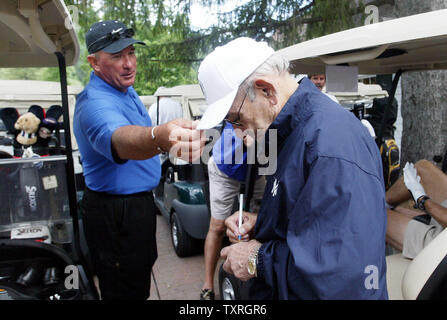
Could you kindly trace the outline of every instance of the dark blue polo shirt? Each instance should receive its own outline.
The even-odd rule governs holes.
[[[255,228],[255,238],[263,243],[258,256],[258,277],[254,279],[251,294],[253,298],[264,299],[387,299],[385,247],[386,218],[385,195],[381,160],[378,148],[365,127],[354,116],[319,91],[308,79],[304,79],[297,90],[290,98],[270,127],[277,130],[278,138],[277,172],[269,177]]]
[[[151,190],[159,184],[161,168],[158,156],[145,160],[137,160],[119,161],[112,154],[111,136],[117,128],[130,125],[145,126],[152,126],[151,120],[146,109],[132,86],[124,93],[114,88],[92,72],[89,83],[77,98],[73,123],[74,131],[81,155],[83,170],[87,187],[92,190],[114,194],[131,194]]]

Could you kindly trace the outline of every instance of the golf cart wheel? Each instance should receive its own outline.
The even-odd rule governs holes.
[[[219,291],[221,299],[222,300],[240,300],[240,294],[239,285],[237,279],[232,275],[223,270],[223,263],[220,267],[219,272]]]
[[[176,253],[179,257],[185,257],[190,256],[194,253],[194,249],[195,239],[190,236],[182,227],[180,221],[176,212],[174,211],[171,218],[171,238],[174,249]]]

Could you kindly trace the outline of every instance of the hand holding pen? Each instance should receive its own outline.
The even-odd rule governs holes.
[[[225,220],[225,224],[227,228],[227,235],[229,238],[230,242],[234,243],[242,241],[248,241],[251,239],[257,217],[257,213],[251,213],[243,210],[241,215],[241,210],[239,210]]]

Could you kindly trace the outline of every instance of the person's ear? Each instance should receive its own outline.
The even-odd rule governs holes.
[[[263,96],[269,100],[271,104],[276,105],[278,101],[276,95],[276,90],[272,83],[263,79],[258,79],[254,81],[254,86]]]
[[[94,71],[100,71],[100,68],[98,64],[98,60],[95,54],[89,54],[87,57],[87,59],[90,65]]]

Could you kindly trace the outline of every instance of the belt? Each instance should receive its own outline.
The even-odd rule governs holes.
[[[151,196],[153,192],[149,191],[145,191],[137,193],[129,194],[112,194],[104,192],[96,191],[89,189],[86,185],[85,187],[85,191],[93,194],[97,196],[105,197],[118,198],[125,198],[138,197]]]

